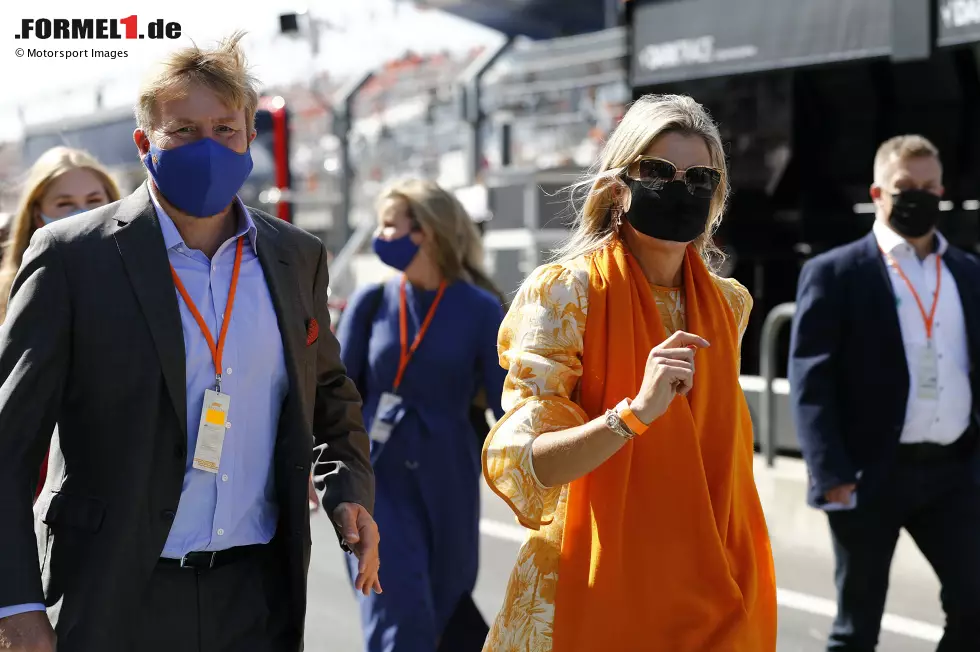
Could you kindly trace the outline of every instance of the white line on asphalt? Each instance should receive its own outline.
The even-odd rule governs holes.
[[[881,629],[896,634],[929,642],[939,642],[943,634],[943,627],[892,614],[885,614],[881,623]],[[777,603],[784,607],[816,615],[834,618],[837,610],[835,601],[785,589],[777,589]],[[526,538],[527,530],[519,526],[489,519],[480,519],[480,529],[482,534],[499,539],[522,544]]]

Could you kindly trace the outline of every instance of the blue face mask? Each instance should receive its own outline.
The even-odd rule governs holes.
[[[43,213],[40,213],[40,217],[45,226],[47,225],[65,218],[73,216],[85,212],[85,210],[79,209],[60,218],[53,218],[48,216]]]
[[[168,201],[183,212],[196,217],[208,217],[221,212],[232,202],[252,170],[253,164],[250,151],[240,154],[207,137],[194,142],[164,151],[151,143],[149,154],[143,157],[143,161],[158,189]]]
[[[392,240],[385,240],[376,237],[373,242],[373,249],[383,263],[400,271],[404,271],[413,261],[419,250],[420,246],[412,241],[410,233],[402,237]]]

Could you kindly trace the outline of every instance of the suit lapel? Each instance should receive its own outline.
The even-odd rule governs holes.
[[[305,327],[300,307],[296,305],[294,271],[290,264],[290,260],[278,229],[267,219],[255,212],[250,212],[256,227],[257,236],[256,249],[270,293],[275,310],[282,339],[290,384],[290,397],[295,399],[297,395],[295,390],[299,387],[300,371],[298,363],[305,344]]]
[[[116,216],[119,226],[114,235],[121,256],[155,344],[168,392],[175,409],[182,432],[187,436],[185,354],[182,324],[167,253],[157,216],[145,183],[122,202]]]
[[[973,280],[969,278],[959,252],[949,248],[943,257],[943,261],[953,277],[956,283],[963,311],[969,351],[971,360],[977,360],[980,353],[980,343],[978,339],[980,335],[980,316],[977,312],[977,303],[976,290]]]
[[[901,369],[908,370],[905,361],[905,348],[901,332],[896,299],[888,269],[873,231],[864,238],[860,263],[868,281],[866,288],[867,295],[862,295],[868,303],[862,308],[872,315],[875,323],[874,336],[882,339],[885,346],[897,351],[901,354],[896,359],[902,361]]]

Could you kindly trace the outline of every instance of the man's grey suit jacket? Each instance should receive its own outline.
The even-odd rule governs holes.
[[[0,605],[45,603],[58,636],[58,652],[128,650],[129,631],[148,581],[166,541],[181,495],[187,452],[184,343],[177,299],[160,226],[145,184],[123,200],[43,228],[34,235],[11,293],[8,314],[0,335]],[[328,326],[326,250],[317,238],[260,211],[249,208],[257,230],[257,249],[278,317],[289,382],[275,443],[274,480],[280,506],[280,520],[274,541],[289,579],[297,650],[301,650],[311,543],[307,486],[312,467],[328,515],[341,502],[357,502],[373,512],[374,482],[359,396],[340,359],[338,343]],[[49,478],[31,513],[36,478],[56,422],[59,432],[52,444]],[[310,322],[319,322],[318,338],[312,342]]]

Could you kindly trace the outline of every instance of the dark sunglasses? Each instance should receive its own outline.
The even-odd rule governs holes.
[[[625,176],[652,190],[661,190],[665,184],[676,179],[679,171],[682,175],[680,180],[684,182],[689,192],[696,197],[711,197],[720,184],[723,172],[715,168],[706,166],[693,166],[685,170],[678,170],[677,166],[669,161],[660,158],[643,156],[628,165],[624,171]]]

